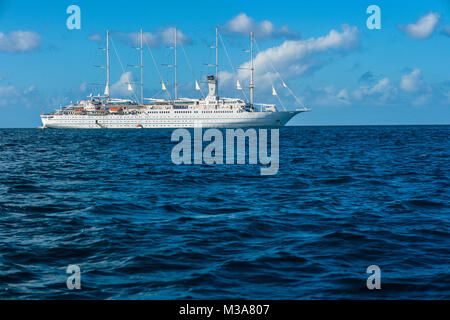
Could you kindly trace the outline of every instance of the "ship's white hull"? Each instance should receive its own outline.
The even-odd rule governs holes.
[[[303,111],[271,112],[260,112],[204,113],[180,113],[172,110],[167,112],[134,115],[128,114],[94,115],[41,115],[42,124],[46,128],[98,129],[105,128],[115,129],[138,128],[193,128],[197,127],[212,128],[234,128],[257,127],[275,127],[284,126],[292,117]]]

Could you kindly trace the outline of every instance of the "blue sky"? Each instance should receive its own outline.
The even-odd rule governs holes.
[[[180,95],[200,97],[200,93],[194,90],[194,80],[200,81],[215,70],[203,64],[213,63],[214,51],[207,47],[213,45],[215,25],[219,27],[234,67],[245,66],[249,59],[248,53],[242,51],[249,48],[248,30],[255,31],[259,50],[255,51],[256,97],[254,101],[281,104],[272,94],[271,85],[275,87],[284,106],[292,110],[299,107],[299,103],[289,93],[271,67],[272,64],[301,102],[312,108],[312,112],[296,117],[292,124],[305,125],[378,124],[450,124],[450,0],[418,1],[352,1],[341,3],[333,1],[157,1],[0,1],[0,127],[34,127],[40,125],[39,114],[42,110],[49,111],[91,94],[103,93],[103,86],[94,84],[105,82],[105,71],[93,66],[104,64],[104,36],[106,29],[110,29],[113,41],[125,70],[125,75],[111,48],[111,69],[112,95],[118,97],[128,95],[123,82],[139,79],[138,70],[126,65],[138,63],[138,51],[132,48],[134,33],[143,28],[165,83],[173,82],[173,70],[159,65],[172,62],[173,50],[169,49],[171,28],[178,27],[181,42],[189,59],[187,63],[181,46],[179,52]],[[220,93],[229,96],[242,96],[234,87],[237,79],[245,86],[248,82],[248,74],[243,70],[233,72],[221,46],[220,53]],[[145,97],[164,97],[160,92],[160,79],[149,53],[145,49]],[[66,26],[66,8],[74,3],[81,8],[81,30],[69,30]],[[381,10],[381,30],[369,30],[366,25],[368,5],[377,4]]]

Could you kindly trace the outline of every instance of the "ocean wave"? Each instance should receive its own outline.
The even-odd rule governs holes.
[[[449,203],[450,199],[448,161],[450,146],[448,126],[424,127],[288,127],[280,129],[280,154],[279,173],[274,176],[260,176],[260,165],[174,165],[171,159],[171,130],[104,131],[0,129],[0,166],[4,173],[0,178],[0,299],[49,299],[213,299],[217,298],[280,299],[374,299],[446,299],[450,297],[448,270]],[[82,274],[82,290],[75,292],[65,289],[66,269],[69,264],[79,264]],[[374,263],[382,269],[382,289],[375,293],[366,288],[366,268]]]

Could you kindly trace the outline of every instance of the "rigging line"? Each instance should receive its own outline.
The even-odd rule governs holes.
[[[273,89],[271,90],[274,90],[274,84],[271,77],[271,74],[268,72],[266,63],[265,63],[263,59],[263,64],[266,72],[269,76],[269,79],[271,83]],[[276,96],[281,106],[283,107],[284,111],[287,111],[281,99],[277,93]],[[261,52],[261,51],[258,44],[257,44],[255,40],[255,43],[258,51],[258,53]]]
[[[156,70],[159,76],[162,85],[163,81],[164,83],[163,78],[158,67],[155,59],[151,49],[150,48],[147,41],[145,37],[144,36],[144,41],[146,45],[147,49],[148,50],[150,54]],[[165,92],[167,96],[170,101],[172,100],[170,93],[166,90],[161,90]]]
[[[195,82],[196,80],[195,75],[191,64],[189,60],[184,47],[181,42],[181,44],[180,45],[184,54],[186,61],[191,72],[194,79]],[[203,91],[200,86],[199,86],[202,97],[205,98],[205,96],[203,92]]]
[[[285,82],[282,77],[280,73],[278,71],[274,66],[271,60],[269,58],[269,62],[272,68],[277,74],[280,79],[286,86],[286,87],[290,93],[295,99],[297,102],[298,103],[303,107],[305,106],[303,102],[299,99]]]
[[[222,45],[226,54],[227,58],[228,61],[233,71],[233,73],[236,73],[236,70],[232,62],[228,53],[228,51],[225,45],[225,43],[222,37],[220,31],[219,33],[219,37],[222,43]],[[249,100],[244,90],[242,89],[237,91],[241,91],[244,96],[246,101],[248,101]]]
[[[116,47],[112,38],[111,36],[110,38],[111,42],[113,46],[114,51],[121,67],[123,73],[125,73],[125,70],[122,63],[119,55],[118,54]],[[133,88],[133,86],[131,86],[132,91],[134,96],[135,96],[136,100],[136,101],[140,101],[139,100]],[[130,80],[129,78],[128,81]]]
[[[151,98],[154,99],[154,97],[158,95],[163,91],[165,90],[160,90],[154,94]]]

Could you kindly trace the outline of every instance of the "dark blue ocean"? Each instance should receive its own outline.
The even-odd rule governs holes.
[[[260,165],[173,165],[170,152],[176,143],[170,141],[172,130],[66,130],[0,129],[0,299],[241,299],[450,299],[450,126],[345,126],[341,127],[286,127],[280,129],[280,162],[278,175],[260,176]],[[81,290],[69,290],[66,285],[68,264],[78,264],[81,270]],[[381,270],[381,290],[368,290],[366,267],[377,264]]]

